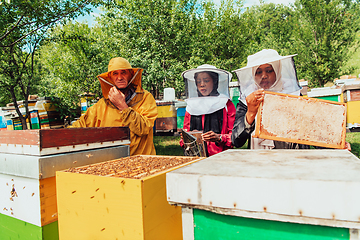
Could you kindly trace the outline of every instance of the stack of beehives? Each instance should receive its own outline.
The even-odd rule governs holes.
[[[51,129],[47,129],[20,131],[0,131],[0,138],[0,230],[0,239],[25,239],[29,240],[36,239],[58,239],[58,222],[55,176],[56,171],[115,159],[129,155],[129,129],[125,127],[112,127],[110,128]]]

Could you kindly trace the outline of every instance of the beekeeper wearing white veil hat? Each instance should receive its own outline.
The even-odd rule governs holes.
[[[210,156],[232,147],[231,139],[231,135],[235,118],[235,105],[231,102],[229,94],[229,83],[232,77],[231,73],[208,64],[204,64],[195,69],[191,69],[183,72],[182,76],[185,82],[186,100],[187,105],[184,120],[184,131],[203,131],[202,138],[206,143],[208,156]],[[182,139],[179,144],[184,147]]]
[[[265,49],[252,55],[248,56],[247,66],[234,71],[237,75],[240,88],[240,93],[239,102],[237,106],[235,123],[232,135],[232,142],[235,147],[242,147],[248,140],[248,147],[252,149],[293,149],[298,148],[305,149],[309,148],[309,146],[292,143],[274,141],[257,138],[252,137],[255,126],[256,115],[259,107],[264,98],[264,90],[288,94],[299,95],[301,88],[298,83],[295,66],[293,59],[296,55],[280,56],[277,51],[270,49]]]

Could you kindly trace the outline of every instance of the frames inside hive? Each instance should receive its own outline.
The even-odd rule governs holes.
[[[310,145],[334,148],[344,148],[345,143],[346,121],[346,104],[317,99],[277,93],[266,92],[264,100],[259,109],[255,132],[255,137]]]
[[[65,171],[66,172],[78,173],[83,174],[88,174],[111,177],[116,177],[138,179],[161,172],[186,163],[199,159],[199,157],[166,156],[161,156],[138,155],[134,156],[131,156],[105,162],[91,165],[74,168],[71,168]]]

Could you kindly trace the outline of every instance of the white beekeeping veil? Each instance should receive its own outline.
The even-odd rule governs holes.
[[[219,110],[227,106],[226,104],[230,97],[229,90],[229,82],[231,81],[232,75],[231,73],[221,69],[218,69],[214,66],[206,64],[200,66],[195,69],[191,69],[183,72],[182,74],[185,84],[186,98],[188,99],[185,100],[187,104],[186,111],[192,115],[198,115],[209,114]],[[195,75],[204,72],[205,72],[212,76],[214,85],[213,91],[207,96],[202,96],[197,87],[195,80]]]
[[[263,50],[247,57],[247,66],[240,69],[234,70],[237,76],[240,88],[240,100],[246,104],[245,98],[253,92],[261,88],[255,80],[254,76],[257,68],[261,65],[266,64],[271,64],[276,74],[276,80],[273,85],[269,88],[264,90],[270,91],[289,94],[294,94],[299,95],[298,91],[302,88],[299,85],[296,73],[294,62],[292,57],[297,55],[280,56],[277,51],[270,49],[263,49]]]

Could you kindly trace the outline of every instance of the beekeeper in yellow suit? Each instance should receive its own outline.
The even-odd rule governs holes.
[[[141,83],[141,77],[143,69],[137,68],[132,68],[129,62],[125,58],[118,57],[110,60],[108,67],[108,71],[98,76],[101,85],[103,96],[98,102],[89,108],[85,114],[81,116],[79,120],[73,123],[72,127],[104,127],[127,126],[130,130],[130,155],[136,155],[140,154],[149,155],[154,155],[156,154],[153,142],[153,126],[158,114],[156,102],[152,94],[142,88]]]

